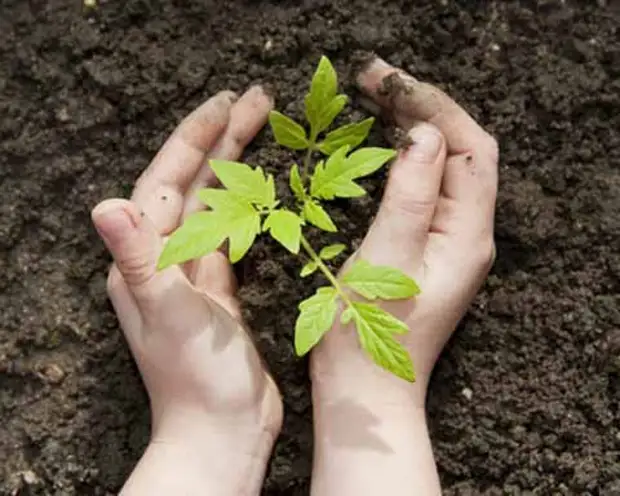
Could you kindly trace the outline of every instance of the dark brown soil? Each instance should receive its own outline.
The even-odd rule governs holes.
[[[440,362],[429,394],[432,432],[446,495],[559,494],[620,495],[620,69],[619,12],[611,0],[438,1],[413,3],[407,0],[295,1],[101,0],[98,10],[87,14],[78,0],[0,0],[0,481],[2,495],[108,495],[116,492],[145,447],[149,430],[146,396],[105,295],[105,273],[110,260],[89,223],[89,209],[105,196],[124,195],[180,117],[215,91],[267,80],[275,85],[279,108],[294,114],[319,53],[329,54],[344,77],[349,71],[354,50],[373,50],[423,79],[440,83],[498,137],[503,151],[497,223],[498,260],[490,279]],[[290,339],[296,299],[310,290],[294,278],[296,267],[277,246],[260,244],[251,253],[249,281],[242,294],[248,319],[283,389],[288,416],[264,486],[266,495],[307,495],[311,463],[311,414],[306,363],[295,359]],[[373,199],[335,206],[335,216],[347,239],[361,240],[380,195],[384,177],[367,182]],[[263,134],[248,151],[248,159],[275,170],[288,157]],[[356,101],[349,116],[364,116]]]

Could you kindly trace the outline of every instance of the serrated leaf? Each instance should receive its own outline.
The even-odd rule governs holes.
[[[355,151],[346,159],[346,166],[353,179],[364,177],[373,173],[383,166],[383,165],[396,156],[397,152],[391,149],[374,147],[370,148],[362,148]]]
[[[385,300],[400,299],[410,298],[420,293],[420,289],[414,280],[399,270],[395,268],[387,266],[375,266],[363,260],[358,260],[345,272],[341,279],[343,284],[362,296],[371,300],[378,298]]]
[[[305,197],[305,191],[301,177],[299,171],[297,164],[294,164],[291,169],[290,172],[289,182],[291,190],[294,194],[298,200],[302,201]]]
[[[316,123],[313,129],[316,134],[320,133],[329,127],[337,116],[341,113],[348,101],[348,97],[343,94],[336,96],[326,105],[321,109],[317,118]]]
[[[308,199],[304,204],[303,210],[302,214],[305,220],[317,227],[328,232],[337,232],[337,228],[330,217],[320,204],[310,199]]]
[[[310,189],[311,195],[316,198],[332,199],[347,193],[352,183],[345,170],[346,156],[349,150],[349,146],[343,146],[328,158],[326,162],[319,162],[316,166],[313,174],[311,178]]]
[[[309,352],[320,340],[323,336],[332,326],[336,316],[337,308],[337,303],[336,299],[337,293],[335,289],[331,287],[324,287],[318,289],[316,293],[311,297],[303,301],[299,304],[300,314],[297,319],[295,327],[295,348],[297,356],[302,356]]]
[[[333,244],[323,248],[320,252],[319,257],[323,260],[330,260],[336,257],[342,253],[347,247],[343,244]]]
[[[386,370],[401,378],[410,382],[415,382],[415,373],[411,358],[404,346],[395,339],[394,334],[403,334],[409,330],[406,325],[379,307],[373,304],[353,302],[353,317],[362,348],[370,355],[374,362]]]
[[[218,229],[229,241],[229,259],[234,263],[240,260],[251,247],[256,237],[260,232],[260,216],[248,199],[237,194],[230,190],[209,188],[198,191],[198,198],[211,208],[212,220],[218,224]]]
[[[231,262],[235,263],[242,259],[243,257],[251,247],[256,237],[261,232],[260,219],[260,215],[255,212],[249,215],[245,218],[238,218],[233,222],[228,234],[229,242],[229,257]]]
[[[302,150],[308,148],[309,144],[305,129],[299,124],[290,118],[276,111],[271,111],[269,115],[269,122],[273,131],[276,141],[281,145],[294,150]]]
[[[213,252],[221,245],[225,238],[225,236],[213,212],[199,212],[189,216],[181,226],[169,237],[159,258],[157,266],[158,270],[164,269],[172,265],[183,263],[190,260],[195,259]]]
[[[271,175],[266,176],[262,168],[258,167],[253,169],[247,164],[232,161],[211,159],[209,162],[211,168],[224,187],[242,198],[265,207],[272,207],[275,203],[275,194],[276,196],[274,181]]]
[[[311,195],[316,198],[321,198],[330,200],[336,197],[347,198],[361,196],[366,193],[354,180],[368,175],[374,172],[396,155],[396,151],[382,148],[363,148],[356,151],[347,157],[349,146],[345,145],[330,156],[325,164],[318,164],[311,179]]]
[[[373,117],[361,121],[343,126],[327,134],[323,142],[318,145],[318,149],[326,155],[330,155],[343,146],[348,145],[353,149],[361,144],[366,139],[375,120]]]
[[[403,322],[374,303],[357,302],[353,302],[353,306],[355,310],[371,327],[381,329],[397,335],[403,335],[409,332],[408,326]]]
[[[338,82],[336,72],[328,58],[323,55],[313,76],[309,92],[305,98],[305,111],[306,117],[311,126],[313,136],[318,135],[319,131],[317,131],[323,109],[333,100],[336,95]]]
[[[310,261],[301,269],[300,276],[303,278],[308,276],[314,273],[318,269],[318,265],[314,261]]]
[[[273,210],[266,219],[263,226],[265,230],[269,230],[271,236],[291,252],[295,254],[299,253],[301,234],[301,226],[304,222],[299,216],[292,212],[285,210]]]

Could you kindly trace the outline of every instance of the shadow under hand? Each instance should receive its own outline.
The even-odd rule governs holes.
[[[325,417],[330,419],[329,425],[322,431],[330,444],[342,447],[359,448],[386,453],[394,452],[391,447],[375,430],[379,427],[382,420],[371,412],[368,408],[350,399],[343,399],[325,407]]]

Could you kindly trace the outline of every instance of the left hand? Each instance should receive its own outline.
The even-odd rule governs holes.
[[[225,484],[220,482],[210,494],[245,494],[249,486],[261,483],[254,480],[267,461],[282,422],[282,402],[277,388],[244,327],[235,295],[236,285],[232,269],[224,253],[216,252],[181,268],[177,266],[161,271],[156,268],[165,237],[175,230],[186,216],[201,208],[195,194],[200,187],[215,186],[215,178],[206,161],[211,158],[235,160],[267,120],[273,102],[260,87],[253,87],[238,99],[233,92],[221,92],[198,108],[181,123],[137,182],[131,201],[113,199],[102,202],[92,212],[93,222],[114,259],[108,280],[108,292],[149,394],[152,412],[152,440],[144,462],[131,478],[125,491],[137,494],[194,494],[190,479],[204,477],[212,470],[216,479],[225,478],[232,487],[229,492],[221,491]],[[170,458],[179,458],[170,476],[157,468]],[[204,485],[199,491],[210,492]]]

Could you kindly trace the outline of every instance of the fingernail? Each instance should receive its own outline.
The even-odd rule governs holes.
[[[428,124],[421,124],[412,129],[409,134],[411,142],[406,152],[407,158],[418,162],[427,163],[433,163],[441,151],[444,139],[439,130],[433,126]]]
[[[109,248],[115,246],[126,238],[132,231],[136,229],[140,220],[137,214],[127,200],[113,199],[102,202],[93,209],[91,216],[96,229],[101,237]]]

